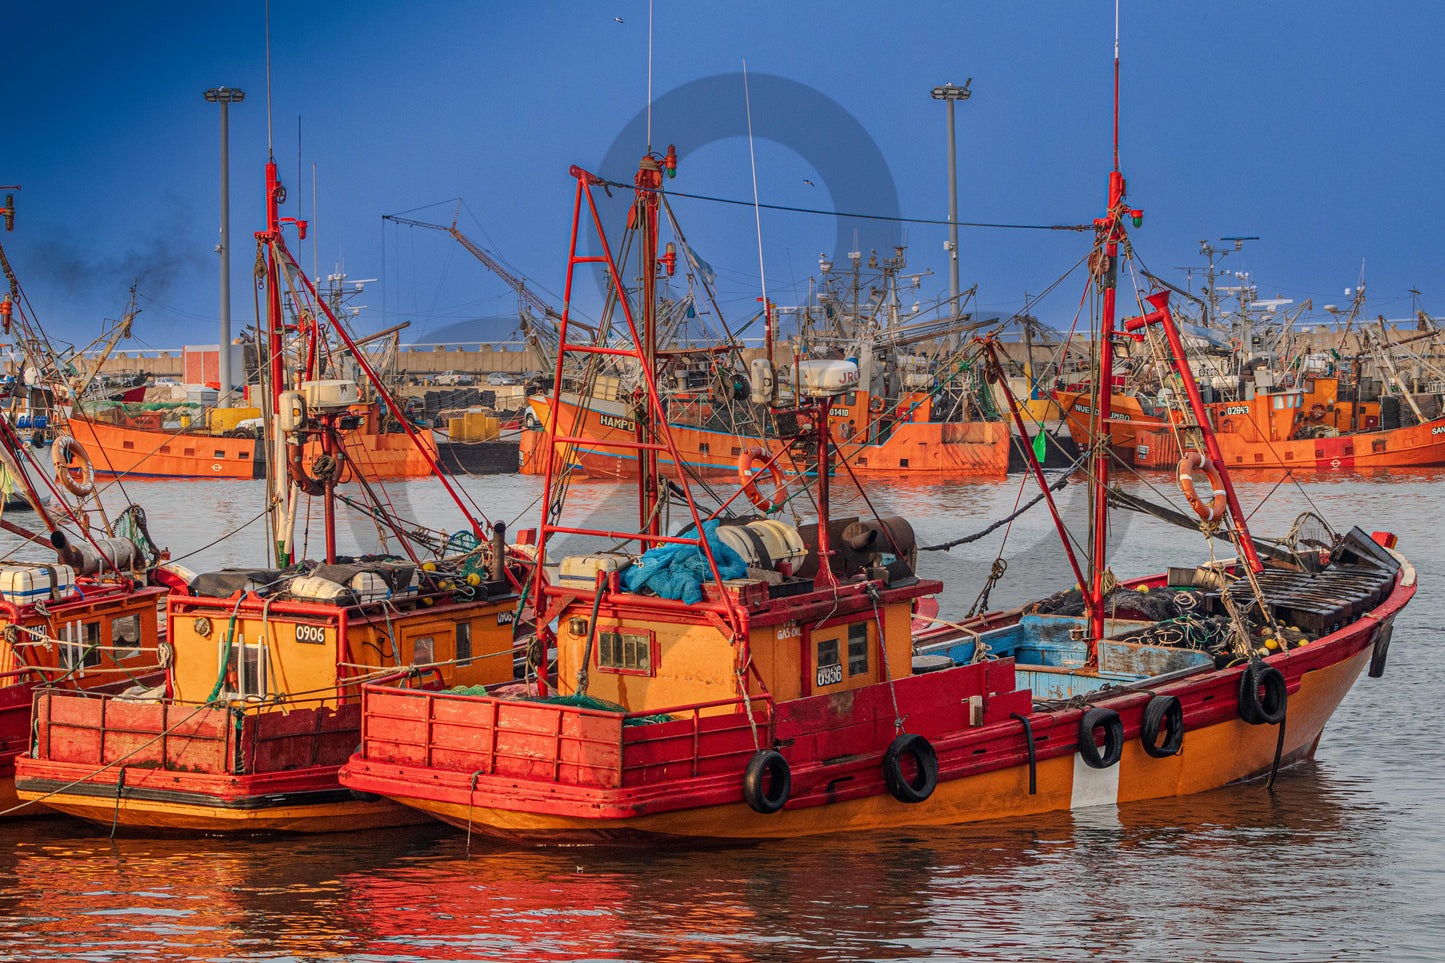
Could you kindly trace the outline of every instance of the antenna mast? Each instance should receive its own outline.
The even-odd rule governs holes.
[[[747,75],[746,59],[743,59],[743,75],[745,91],[745,103],[747,118],[750,160],[754,198],[756,228],[759,259],[760,285],[764,310],[766,350],[766,357],[771,365],[774,352],[773,322],[770,304],[767,297],[761,232],[760,213],[756,175],[756,168],[751,121],[750,98]]]

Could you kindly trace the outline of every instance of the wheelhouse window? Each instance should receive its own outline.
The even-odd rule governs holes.
[[[468,666],[473,662],[471,631],[473,625],[467,621],[456,625],[455,661],[458,666]]]
[[[270,660],[268,651],[264,645],[245,643],[243,639],[237,638],[231,644],[227,661],[226,678],[227,682],[226,695],[231,698],[261,697],[269,695]]]
[[[848,636],[849,674],[853,676],[867,674],[869,670],[868,624],[863,622],[849,624]]]
[[[111,618],[111,643],[113,658],[118,661],[134,658],[140,654],[141,626],[139,613],[133,613],[128,615]]]
[[[599,631],[597,638],[597,663],[599,668],[623,673],[652,674],[653,670],[652,636],[650,632],[637,633],[610,631]]]
[[[815,686],[820,688],[840,684],[843,680],[843,669],[840,657],[840,639],[835,638],[819,639],[817,643]]]
[[[75,621],[65,625],[59,652],[61,667],[68,670],[95,667],[101,665],[101,626],[99,622],[83,623]]]
[[[413,645],[412,664],[417,665],[429,664],[434,662],[435,650],[435,641],[433,637],[419,637],[414,640]]]

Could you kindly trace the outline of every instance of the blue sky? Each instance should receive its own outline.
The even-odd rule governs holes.
[[[647,0],[570,3],[272,3],[272,137],[292,216],[317,217],[314,239],[294,246],[302,262],[371,279],[358,329],[411,320],[416,341],[457,322],[509,314],[511,293],[444,235],[384,225],[380,216],[464,196],[461,228],[544,289],[562,289],[571,198],[570,163],[595,168],[646,101]],[[1204,237],[1259,235],[1228,267],[1253,271],[1263,294],[1338,303],[1365,263],[1373,313],[1408,316],[1413,285],[1427,310],[1445,314],[1440,176],[1442,85],[1434,73],[1445,9],[1433,3],[1123,3],[1122,166],[1145,222],[1134,243],[1151,270],[1182,283]],[[90,340],[101,318],[117,316],[137,275],[142,309],[132,347],[171,347],[215,339],[218,109],[200,96],[211,85],[241,87],[249,96],[231,111],[233,316],[237,328],[255,316],[249,285],[267,141],[263,3],[13,4],[7,15],[5,134],[0,183],[21,185],[16,231],[1,238],[43,325],[69,340]],[[944,110],[927,93],[937,83],[973,79],[974,98],[958,107],[961,220],[1082,224],[1101,211],[1110,163],[1113,3],[1087,0],[997,4],[766,3],[733,1],[658,4],[654,21],[654,93],[743,68],[811,86],[831,98],[871,137],[891,174],[903,216],[945,217]],[[1080,234],[964,229],[961,243],[963,287],[978,283],[981,310],[1010,313],[1060,275],[1084,252]],[[719,272],[724,311],[746,317],[759,291],[752,210],[679,199],[675,204],[693,245]],[[763,211],[763,241],[770,296],[784,304],[803,294],[836,233],[832,218]],[[835,203],[827,182],[794,146],[758,140],[758,185],[762,201],[824,209]],[[746,139],[730,137],[683,150],[676,190],[737,198],[752,196]],[[814,146],[830,142],[809,105],[755,102],[754,124]],[[922,296],[947,294],[944,226],[906,225],[912,268],[933,270]],[[1072,282],[1037,313],[1067,327],[1081,286]],[[476,339],[503,338],[507,322],[476,324]],[[688,116],[689,137],[706,128],[705,103]],[[447,222],[453,207],[445,203],[412,215]],[[629,180],[633,165],[602,174]]]

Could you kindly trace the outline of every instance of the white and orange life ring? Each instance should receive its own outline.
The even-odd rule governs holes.
[[[1181,491],[1197,515],[1206,522],[1214,522],[1223,518],[1226,510],[1227,502],[1221,474],[1215,466],[1203,455],[1197,452],[1189,452],[1181,458],[1178,467],[1178,483]],[[1194,474],[1197,470],[1204,473],[1212,489],[1212,501],[1207,505],[1201,500],[1196,490]]]
[[[63,434],[54,439],[51,451],[52,462],[56,473],[56,480],[74,495],[83,497],[94,492],[94,470],[91,459],[83,447],[71,436]],[[73,476],[70,463],[74,460],[79,460],[79,478]]]
[[[766,514],[782,508],[786,501],[787,488],[783,474],[775,462],[768,465],[767,470],[774,482],[775,489],[771,498],[764,498],[757,487],[755,463],[766,462],[769,457],[768,452],[762,447],[755,446],[743,450],[738,461],[739,482],[745,495],[758,510]]]

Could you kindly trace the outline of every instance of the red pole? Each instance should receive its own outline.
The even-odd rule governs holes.
[[[1086,581],[1074,553],[1068,532],[1059,515],[1048,483],[1034,454],[1030,437],[1008,384],[1006,376],[997,355],[994,344],[991,340],[984,343],[993,368],[997,374],[999,383],[1003,391],[1022,441],[1025,456],[1046,500],[1061,538],[1065,552],[1081,588]],[[1091,643],[1090,657],[1094,656]]]
[[[404,412],[384,386],[382,381],[336,317],[317,293],[313,283],[300,268],[290,254],[278,232],[274,242],[296,269],[296,275],[326,316],[332,328],[356,360],[358,365],[376,388],[378,395],[401,425],[417,450],[428,463],[433,475],[441,482],[470,525],[476,538],[481,542],[484,538],[481,526],[472,516],[413,428]]]
[[[1096,439],[1093,460],[1094,495],[1093,516],[1093,541],[1091,555],[1091,582],[1087,589],[1091,641],[1104,637],[1104,600],[1103,577],[1106,566],[1108,516],[1107,495],[1112,439],[1111,425],[1112,357],[1116,303],[1118,241],[1123,233],[1120,221],[1125,184],[1122,174],[1116,169],[1110,173],[1108,210],[1101,226],[1107,240],[1105,251],[1107,258],[1102,281],[1104,287],[1100,335],[1100,357],[1097,383],[1098,395],[1097,413],[1101,437]]]
[[[1206,455],[1219,472],[1234,527],[1239,532],[1241,549],[1251,569],[1256,573],[1263,569],[1229,475],[1222,461],[1222,455],[1186,355],[1169,306],[1169,291],[1163,290],[1150,295],[1146,298],[1155,309],[1147,315],[1130,319],[1125,324],[1126,330],[1134,331],[1152,323],[1159,323],[1165,333],[1170,349],[1169,364],[1183,384],[1206,448]]]

